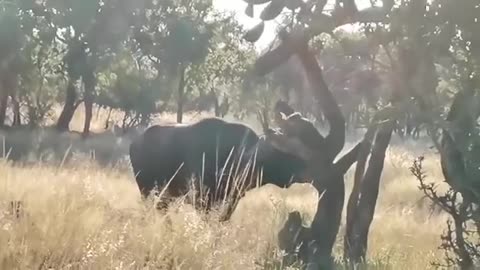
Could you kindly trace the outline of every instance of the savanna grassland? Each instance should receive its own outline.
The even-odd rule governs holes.
[[[128,163],[121,162],[114,166],[106,168],[87,158],[79,158],[65,163],[52,165],[46,162],[39,162],[33,165],[15,165],[6,161],[0,161],[0,269],[272,269],[280,254],[276,247],[276,235],[291,210],[299,210],[302,214],[305,225],[309,225],[316,210],[316,192],[309,184],[297,184],[288,189],[282,189],[269,185],[249,192],[241,202],[231,221],[221,225],[217,220],[217,211],[207,215],[197,212],[181,199],[173,203],[166,213],[160,213],[152,207],[141,202],[138,190]],[[446,216],[437,211],[431,212],[428,201],[423,199],[415,178],[409,173],[409,167],[416,156],[425,155],[425,167],[430,180],[440,181],[442,176],[437,155],[428,151],[428,143],[412,142],[401,142],[397,138],[388,151],[380,191],[379,200],[371,230],[368,255],[371,269],[430,269],[430,263],[441,259],[443,254],[438,249],[441,234],[445,225]],[[336,254],[341,261],[343,241],[343,226],[337,238]],[[19,216],[12,212],[11,201],[22,201]],[[354,166],[347,175],[347,201],[353,173]]]

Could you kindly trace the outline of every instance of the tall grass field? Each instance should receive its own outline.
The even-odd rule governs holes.
[[[0,161],[0,269],[233,269],[282,269],[277,263],[281,255],[277,247],[277,233],[281,228],[289,212],[296,210],[301,211],[304,224],[308,227],[316,211],[317,193],[310,184],[295,184],[287,190],[270,185],[249,191],[241,201],[231,220],[226,223],[219,223],[217,212],[206,214],[198,212],[181,198],[172,203],[166,212],[160,212],[148,204],[142,202],[128,162],[121,162],[113,166],[102,166],[88,158],[77,158],[61,164],[53,164],[41,161],[25,165],[18,165],[4,160]],[[432,269],[431,263],[442,259],[443,253],[438,249],[441,234],[446,225],[446,215],[431,209],[428,201],[417,188],[418,183],[408,170],[417,155],[425,155],[425,168],[431,181],[443,181],[437,154],[428,151],[424,144],[397,141],[389,148],[385,164],[377,207],[370,233],[368,255],[370,269]],[[343,236],[343,225],[338,235],[335,254],[341,262]],[[355,167],[351,167],[346,177],[347,189],[347,201]],[[113,138],[102,138],[107,141]]]

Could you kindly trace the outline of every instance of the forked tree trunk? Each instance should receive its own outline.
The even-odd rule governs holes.
[[[369,229],[374,215],[379,189],[380,178],[383,170],[386,151],[390,143],[391,136],[393,131],[393,122],[388,122],[379,127],[376,133],[375,140],[371,149],[371,154],[366,172],[364,170],[371,143],[368,143],[372,134],[372,129],[367,132],[365,140],[366,144],[359,157],[355,174],[354,185],[348,204],[347,211],[347,217],[346,234],[344,240],[344,257],[349,260],[352,270],[355,265],[365,262],[368,240]]]
[[[255,73],[258,75],[264,75],[268,73],[274,68],[285,62],[295,53],[299,58],[307,76],[308,81],[311,87],[312,92],[320,110],[317,114],[319,118],[324,116],[328,121],[330,128],[329,132],[325,139],[325,144],[327,147],[325,154],[332,163],[338,153],[343,149],[345,142],[345,120],[343,115],[337,102],[330,91],[323,77],[322,71],[318,63],[314,53],[309,50],[307,41],[304,36],[297,33],[298,37],[293,34],[282,33],[282,43],[275,49],[261,56],[257,61],[255,65]]]
[[[184,96],[185,94],[185,73],[186,69],[184,65],[182,64],[181,63],[179,70],[179,76],[178,91],[177,110],[177,123],[182,123],[183,119]]]
[[[75,112],[76,107],[75,104],[77,97],[76,88],[75,84],[76,84],[77,79],[73,78],[69,78],[68,85],[66,90],[66,94],[65,103],[62,111],[57,121],[57,123],[56,128],[60,131],[65,131],[69,130],[69,125],[72,119]]]
[[[314,162],[319,164],[310,170],[315,177],[314,186],[322,196],[318,201],[317,211],[306,239],[301,239],[302,245],[307,245],[306,252],[302,256],[302,260],[307,263],[307,269],[332,269],[332,250],[339,229],[345,194],[344,175],[346,171],[356,159],[357,146],[351,150],[342,160],[338,164],[334,163],[335,158],[345,145],[345,120],[337,103],[324,81],[322,71],[314,55],[308,47],[307,41],[303,37],[286,35],[283,39],[282,44],[276,49],[265,55],[257,62],[257,71],[268,70],[289,58],[293,52],[298,56],[305,71],[314,96],[330,126],[330,130],[324,141],[323,149],[315,149],[315,152],[321,152],[322,157],[314,158]]]
[[[317,211],[311,226],[311,234],[308,243],[309,248],[306,260],[308,263],[307,269],[332,269],[332,250],[340,225],[345,193],[344,176],[344,172],[336,171],[334,167],[333,162],[340,151],[343,149],[345,141],[345,120],[339,107],[323,78],[322,72],[314,54],[310,51],[306,42],[302,40],[292,43],[304,68],[313,93],[324,115],[328,121],[330,128],[329,134],[325,137],[325,144],[326,150],[323,154],[326,158],[325,162],[329,163],[324,167],[322,172],[316,173],[323,181],[318,180],[313,184],[320,193],[323,188],[325,192],[322,197],[318,202]]]

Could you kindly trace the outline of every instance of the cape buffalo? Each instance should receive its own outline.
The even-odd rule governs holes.
[[[254,164],[248,175],[244,190],[249,190],[253,183],[252,176],[260,172],[262,173],[262,184],[271,183],[281,187],[287,187],[292,181],[298,181],[307,163],[297,155],[284,150],[281,142],[273,143],[265,138],[261,138],[250,128],[243,124],[228,122],[218,118],[207,118],[192,124],[160,125],[153,126],[147,129],[144,134],[135,139],[130,146],[130,160],[140,192],[145,199],[155,187],[163,188],[168,183],[166,190],[169,195],[176,197],[186,194],[189,188],[189,181],[193,176],[196,181],[203,178],[203,184],[209,191],[207,208],[215,201],[223,197],[225,190],[225,178],[219,175],[225,164],[239,163],[242,170],[248,163],[253,160],[250,164]],[[277,141],[282,138],[271,132],[270,137]]]

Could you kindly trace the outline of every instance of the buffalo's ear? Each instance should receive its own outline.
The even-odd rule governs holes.
[[[360,149],[363,142],[364,141],[360,142],[353,148],[336,162],[335,161],[334,167],[336,171],[342,173],[340,174],[345,174],[349,169],[357,160]]]

